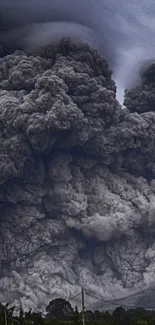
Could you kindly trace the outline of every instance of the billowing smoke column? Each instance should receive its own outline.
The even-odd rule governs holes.
[[[142,1],[132,0],[127,1],[121,0],[100,0],[96,2],[96,0],[29,0],[25,1],[13,0],[0,0],[0,43],[3,44],[3,54],[18,48],[26,50],[38,47],[40,45],[44,45],[50,42],[54,42],[62,37],[70,36],[75,42],[85,41],[92,47],[98,48],[99,52],[106,57],[114,73],[114,79],[117,84],[117,97],[122,103],[124,95],[124,88],[136,85],[139,81],[139,71],[144,61],[154,59],[155,48],[154,41],[154,35],[155,25],[154,21],[155,11],[155,5],[153,0],[140,0]]]
[[[10,4],[6,2],[2,7],[3,18],[11,24],[4,26],[1,35],[4,57],[0,59],[0,231],[0,300],[17,304],[21,301],[24,307],[36,309],[42,308],[52,299],[60,296],[66,299],[80,291],[81,285],[92,296],[108,300],[129,296],[144,289],[148,290],[155,280],[154,268],[155,264],[155,144],[155,97],[154,62],[146,64],[141,73],[142,80],[140,85],[126,92],[125,102],[126,108],[122,109],[116,98],[116,90],[107,61],[86,45],[79,45],[80,35],[85,16],[80,15],[80,22],[76,18],[72,22],[72,42],[66,38],[54,45],[45,46],[50,39],[39,36],[32,9],[29,23],[34,23],[24,27],[16,16],[6,11],[6,6]],[[116,76],[119,58],[124,43],[129,49],[129,44],[117,29],[119,47],[111,41],[114,31],[112,23],[102,19],[99,6],[96,10],[99,22],[104,21],[109,27],[105,40],[109,40],[108,58],[113,54],[111,64],[115,69]],[[63,21],[64,35],[59,28],[52,34],[54,41],[70,33],[68,23]],[[93,27],[94,33],[101,33],[100,27],[90,14],[85,31]],[[17,48],[23,48],[24,52],[19,50],[7,56],[4,56],[12,47],[11,39],[18,42]],[[117,17],[113,3],[109,1],[109,8],[104,8]],[[152,43],[143,59],[149,59],[153,53]],[[126,8],[128,15],[135,4],[131,2]],[[24,24],[28,24],[28,14],[24,16],[20,16],[25,18]],[[130,35],[130,45],[134,43],[134,35]],[[137,67],[138,72],[142,59],[140,55]],[[35,39],[30,30],[38,37],[38,41],[34,44]],[[12,25],[17,28],[16,33],[11,32]],[[96,303],[95,298],[90,298],[89,303]],[[95,15],[95,7],[91,7],[92,15]],[[78,36],[76,28],[81,28]],[[5,43],[6,29],[8,34]],[[103,53],[106,45],[102,45]],[[37,50],[38,45],[44,46]],[[46,9],[44,13],[47,21]],[[139,34],[141,25],[139,21]],[[135,297],[134,304],[138,301]]]
[[[155,221],[155,181],[154,154],[155,114],[153,110],[154,74],[154,63],[144,74],[144,81],[138,89],[129,91],[126,95],[126,104],[129,109],[122,110],[115,97],[115,85],[111,78],[111,73],[105,60],[87,46],[76,46],[65,38],[58,45],[44,47],[33,55],[28,55],[18,51],[1,59],[0,64],[0,184],[0,200],[1,204],[0,221],[1,225],[0,246],[1,273],[0,284],[0,300],[19,304],[20,298],[24,307],[41,308],[52,298],[60,296],[67,298],[79,292],[82,285],[89,294],[105,299],[113,299],[132,294],[149,286],[155,279],[154,271],[155,255],[154,245]]]

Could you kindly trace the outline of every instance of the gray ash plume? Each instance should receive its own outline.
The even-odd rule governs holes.
[[[98,49],[99,53],[105,57],[114,73],[113,77],[117,84],[117,96],[120,102],[123,103],[124,95],[124,88],[131,88],[137,86],[140,80],[139,75],[139,71],[143,65],[144,61],[154,59],[155,48],[154,43],[154,36],[155,26],[154,22],[155,6],[153,0],[141,0],[140,2],[133,0],[126,1],[122,0],[99,0],[97,3],[96,0],[32,0],[23,1],[15,0],[0,0],[0,43],[2,47],[3,56],[18,49],[26,51],[35,49],[39,46],[44,46],[59,40],[63,37],[71,37],[72,41],[76,42],[86,42],[90,46]]]
[[[41,309],[52,299],[60,296],[66,299],[78,292],[82,285],[89,294],[108,300],[125,297],[150,287],[154,280],[155,248],[155,190],[154,147],[155,113],[151,105],[141,109],[142,93],[148,89],[149,95],[153,94],[153,85],[154,63],[146,69],[141,87],[126,92],[126,109],[123,109],[116,99],[116,88],[107,61],[94,50],[85,45],[77,45],[65,38],[55,45],[43,47],[32,53],[16,52],[0,59],[0,202],[1,206],[0,217],[0,261],[1,265],[0,284],[0,300],[11,302],[18,306],[20,300],[25,308]],[[90,304],[96,303],[96,298],[90,298]]]

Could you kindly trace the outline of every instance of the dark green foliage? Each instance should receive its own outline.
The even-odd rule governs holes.
[[[46,309],[47,313],[47,318],[51,318],[51,317],[55,318],[59,320],[69,320],[73,313],[73,309],[71,305],[68,301],[64,299],[58,298],[59,299],[52,300],[49,304]]]
[[[80,325],[81,323],[81,314],[80,314],[77,306],[76,306],[71,318],[72,321],[74,325]]]
[[[18,316],[14,316],[14,308],[10,308],[9,305],[4,306],[0,303],[0,325],[63,325],[82,325],[82,316],[77,307],[76,306],[74,310],[71,305],[66,299],[58,299],[52,300],[46,308],[47,313],[45,318],[41,313],[35,313],[30,310],[29,312],[24,312],[21,308]],[[108,311],[104,311],[94,310],[96,311],[86,310],[85,313],[85,319],[86,325],[155,325],[155,310],[146,310],[142,308],[132,309],[125,310],[123,307],[118,307],[111,313]],[[7,317],[7,323],[5,322]]]

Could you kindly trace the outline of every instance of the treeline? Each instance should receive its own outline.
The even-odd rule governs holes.
[[[63,325],[82,325],[82,314],[77,307],[73,308],[69,301],[60,298],[51,301],[46,309],[46,315],[39,313],[32,312],[31,310],[28,312],[24,312],[21,308],[17,317],[14,312],[14,307],[5,306],[0,303],[0,325]],[[84,316],[86,325],[155,325],[155,310],[146,310],[142,308],[124,310],[122,307],[118,307],[111,313],[108,311],[104,311],[94,310],[96,311],[86,310]]]

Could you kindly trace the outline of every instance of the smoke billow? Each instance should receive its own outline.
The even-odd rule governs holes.
[[[120,54],[125,58],[124,52],[130,47],[132,52],[136,36],[131,33],[128,40],[123,35],[130,27],[129,22],[131,18],[139,30],[136,46],[140,45],[142,24],[131,14],[137,5],[132,1],[125,7],[113,8],[113,1],[103,7],[109,15],[101,14],[101,8],[92,3],[91,11],[86,1],[80,16],[80,0],[75,9],[68,0],[68,7],[60,8],[61,1],[57,1],[57,5],[47,1],[31,5],[29,1],[21,6],[16,0],[10,11],[9,1],[0,5],[2,9],[1,41],[3,48],[3,56],[0,60],[0,176],[0,261],[1,265],[0,282],[0,300],[18,304],[20,300],[25,308],[43,308],[50,299],[60,296],[67,298],[79,292],[81,285],[89,293],[102,299],[116,299],[130,295],[150,287],[155,278],[154,272],[155,258],[154,240],[155,228],[155,159],[154,151],[155,143],[155,114],[154,110],[155,96],[154,61],[145,65],[141,72],[141,83],[136,87],[126,91],[124,110],[116,99],[116,88],[107,61],[87,45],[78,43],[87,41],[93,47],[97,41],[100,49],[108,58],[116,76],[118,71],[123,71],[123,66],[119,64]],[[100,42],[102,22],[110,28],[104,33],[103,43]],[[150,59],[154,51],[152,43],[143,59]],[[138,59],[136,77],[132,76],[130,80],[136,80],[142,59],[141,53]],[[122,24],[121,26],[109,20],[113,15]],[[142,23],[146,26],[147,12],[145,18],[142,11]],[[21,10],[20,18],[16,14],[16,8]],[[128,73],[125,78],[120,75],[120,83],[126,80]],[[69,35],[72,39],[64,38],[60,41],[61,37]],[[15,44],[17,51],[5,55],[13,50]],[[126,67],[127,61],[121,61]],[[81,38],[82,30],[86,32]],[[96,301],[92,297],[91,304]]]
[[[155,7],[153,0],[141,0],[140,5],[138,1],[131,0],[126,3],[122,0],[117,1],[113,0],[101,0],[96,4],[96,0],[77,0],[28,0],[24,2],[16,0],[1,0],[0,7],[0,42],[3,46],[3,54],[16,49],[29,50],[39,46],[54,42],[62,37],[70,36],[75,42],[84,41],[93,47],[98,49],[100,53],[106,57],[114,73],[114,78],[116,81],[118,90],[117,95],[118,99],[123,103],[124,92],[124,88],[135,86],[140,80],[139,75],[139,71],[145,61],[154,59],[155,46],[154,45],[154,31],[155,27],[154,23]]]

